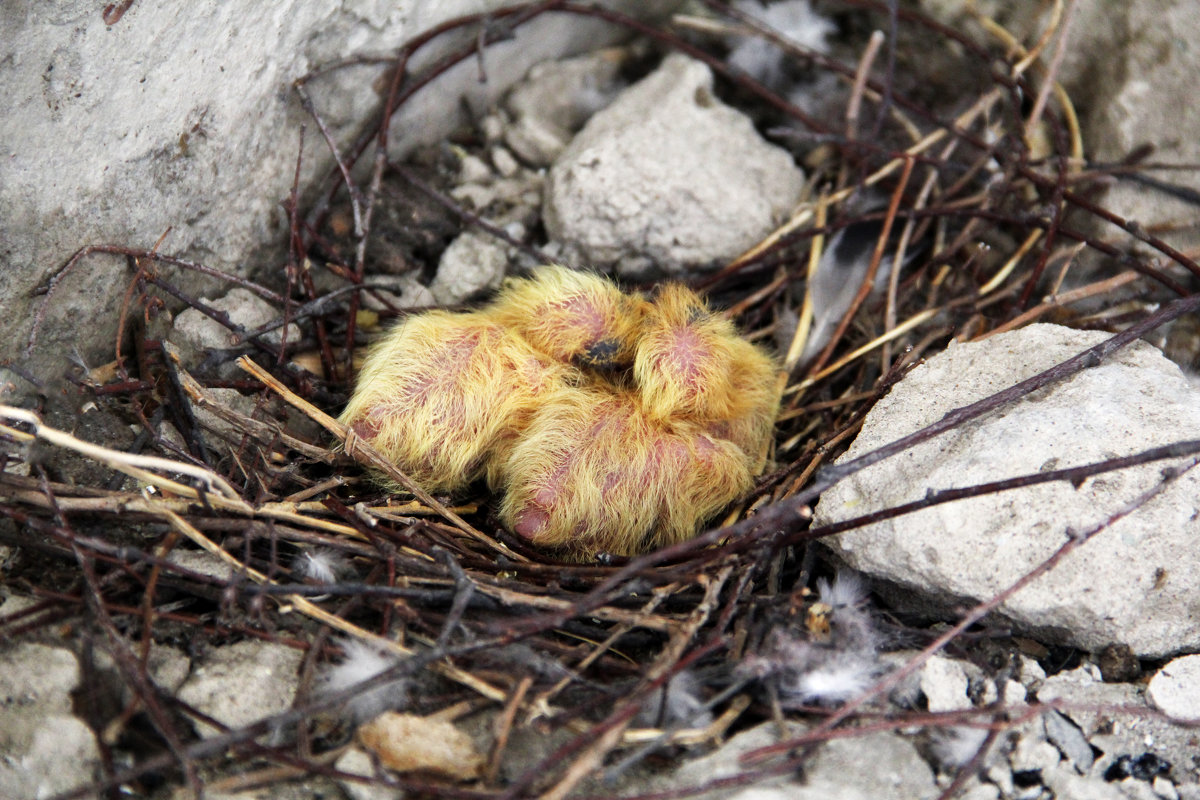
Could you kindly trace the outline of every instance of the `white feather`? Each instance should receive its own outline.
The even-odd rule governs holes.
[[[322,694],[334,694],[359,685],[400,664],[399,658],[378,648],[371,644],[357,639],[346,639],[339,642],[344,654],[343,660],[332,666],[322,675],[321,684]],[[407,699],[407,681],[402,677],[357,694],[347,701],[346,708],[358,722],[368,721],[383,712],[403,706]]]
[[[698,728],[707,727],[713,720],[711,713],[703,709],[704,702],[701,696],[698,682],[690,672],[685,671],[677,674],[670,679],[665,688],[653,694],[635,718],[635,723],[644,727],[663,727],[678,724]]]
[[[873,661],[846,654],[836,654],[831,658],[798,673],[793,680],[781,686],[781,690],[793,700],[801,704],[833,705],[843,703],[858,696],[874,683],[876,666]]]
[[[823,578],[818,579],[817,585],[820,601],[835,609],[846,607],[858,607],[866,601],[868,593],[867,584],[860,574],[851,570],[843,569],[838,571],[832,583]]]
[[[755,18],[793,43],[820,52],[827,52],[826,38],[836,29],[831,21],[813,11],[808,0],[785,0],[764,7],[755,0],[741,0],[732,4],[733,8]],[[745,72],[770,88],[777,90],[784,89],[785,78],[783,66],[788,56],[773,44],[760,37],[740,37],[727,58],[730,64]]]
[[[303,578],[317,583],[330,584],[339,582],[339,576],[344,575],[352,570],[348,561],[340,552],[325,548],[319,548],[311,550],[306,550],[299,554],[293,563],[293,569]]]
[[[931,742],[932,753],[940,765],[946,768],[956,768],[964,766],[971,760],[982,746],[988,734],[987,729],[963,726],[956,726],[934,732]]]

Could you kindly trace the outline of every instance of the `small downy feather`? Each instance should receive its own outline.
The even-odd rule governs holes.
[[[824,578],[817,579],[818,594],[820,601],[835,609],[846,607],[853,608],[860,606],[867,601],[868,593],[868,587],[862,576],[857,572],[846,569],[840,569],[832,582]]]
[[[662,728],[674,726],[686,726],[694,728],[704,728],[711,724],[713,719],[711,712],[705,709],[699,683],[694,674],[686,670],[678,673],[671,678],[664,687],[650,696],[634,720],[634,724],[641,727]]]
[[[972,759],[982,746],[988,734],[988,729],[966,726],[955,726],[935,731],[931,737],[931,750],[938,763],[945,769],[956,769],[965,765]]]
[[[399,658],[369,643],[356,639],[343,639],[338,642],[344,653],[342,660],[325,671],[320,678],[321,694],[332,694],[347,690],[398,666],[402,662]],[[365,722],[386,711],[403,707],[407,701],[407,680],[401,676],[394,680],[356,694],[346,703],[346,709],[357,722]]]
[[[350,574],[353,570],[348,560],[338,551],[327,548],[304,549],[293,562],[293,571],[301,578],[318,584],[335,584],[344,576]]]
[[[801,357],[802,361],[812,358],[824,349],[857,295],[868,273],[882,225],[879,221],[871,220],[850,225],[834,234],[822,254],[809,288],[814,315],[808,339]],[[884,289],[891,271],[893,258],[885,252],[878,266],[870,292],[874,296]]]
[[[836,30],[833,22],[812,10],[809,0],[785,0],[767,5],[755,0],[740,0],[732,4],[733,8],[753,17],[795,44],[820,52],[827,52],[826,38]],[[747,36],[739,39],[729,54],[728,62],[773,90],[781,91],[786,89],[787,77],[784,71],[784,65],[788,57],[779,47],[758,36]]]
[[[866,659],[855,653],[841,653],[831,652],[826,658],[818,660],[807,669],[796,673],[790,680],[781,681],[780,690],[785,706],[794,703],[805,705],[839,705],[858,696],[875,682],[877,675],[877,665],[871,660]]]

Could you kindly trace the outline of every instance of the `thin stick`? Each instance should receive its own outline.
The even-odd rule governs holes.
[[[187,475],[203,483],[210,493],[215,489],[221,496],[204,498],[249,514],[253,510],[221,476],[204,467],[159,457],[130,454],[87,442],[45,424],[38,415],[30,411],[0,404],[0,417],[23,422],[33,427],[37,437],[50,443],[76,452],[100,462],[137,479],[186,496],[202,497],[198,490],[167,479],[148,470],[159,470]]]
[[[282,598],[306,616],[331,627],[341,632],[370,643],[401,657],[412,657],[415,651],[389,639],[372,633],[325,610],[298,594],[290,594]],[[279,585],[267,576],[244,563],[223,549],[177,514],[168,510],[166,516],[174,528],[203,549],[218,558],[232,568],[236,574],[244,574],[257,584],[273,586]],[[503,702],[506,697],[505,692],[450,664],[439,661],[431,665],[436,671],[494,701]]]
[[[516,561],[528,563],[529,559],[513,551],[504,544],[480,532],[420,487],[370,445],[355,434],[353,430],[318,409],[294,393],[249,358],[243,356],[236,361],[239,366],[281,396],[284,400],[304,413],[343,442],[345,451],[363,465],[383,472],[402,485],[423,503],[434,509],[469,537],[482,543]]]

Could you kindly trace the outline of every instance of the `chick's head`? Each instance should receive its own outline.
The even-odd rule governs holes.
[[[550,357],[569,363],[600,369],[612,369],[627,365],[632,361],[634,342],[646,304],[640,298],[624,294],[617,286],[601,276],[560,266],[546,266],[529,279],[515,279],[507,282],[487,314],[498,323],[516,331],[534,347]]]
[[[661,287],[643,322],[634,360],[634,375],[648,413],[658,419],[685,417],[699,422],[726,421],[742,416],[747,410],[747,403],[763,403],[758,393],[767,391],[774,386],[774,369],[770,357],[738,335],[732,323],[710,311],[707,305],[695,292],[679,283]],[[748,390],[755,395],[749,399],[742,398]]]

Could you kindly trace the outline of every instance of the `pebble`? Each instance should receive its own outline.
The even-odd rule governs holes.
[[[290,708],[298,683],[298,672],[303,652],[280,644],[255,640],[246,640],[232,645],[215,649],[191,674],[178,693],[180,699],[234,730]],[[209,737],[220,733],[216,728],[197,722],[197,727],[204,736]]]
[[[1200,655],[1188,655],[1171,660],[1152,677],[1147,688],[1148,696],[1153,705],[1166,714],[1176,719],[1200,721]]]
[[[544,223],[551,238],[562,242],[576,258],[597,266],[616,265],[619,274],[636,277],[659,271],[676,273],[688,266],[704,266],[731,259],[764,237],[791,212],[803,189],[804,175],[787,152],[764,141],[746,116],[720,102],[713,93],[713,76],[707,65],[674,53],[655,72],[619,95],[608,107],[596,113],[556,160],[549,172],[543,206]]]

